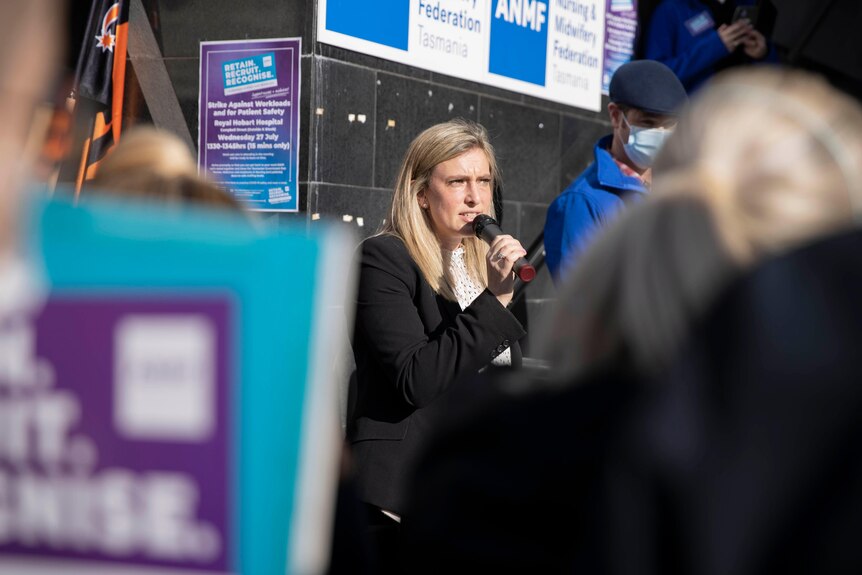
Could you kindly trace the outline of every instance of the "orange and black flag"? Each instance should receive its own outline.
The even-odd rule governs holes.
[[[79,56],[76,74],[75,98],[88,98],[98,103],[100,108],[93,121],[92,134],[85,140],[76,185],[76,196],[80,191],[82,183],[94,176],[100,162],[111,147],[120,140],[127,47],[129,11],[129,0],[94,0],[92,5],[82,48]]]

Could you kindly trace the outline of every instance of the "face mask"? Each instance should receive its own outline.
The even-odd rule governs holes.
[[[631,161],[637,166],[642,169],[647,169],[651,167],[658,153],[661,149],[669,136],[673,133],[673,129],[649,128],[631,126],[623,113],[622,119],[628,127],[630,132],[628,142],[624,144],[624,150]]]

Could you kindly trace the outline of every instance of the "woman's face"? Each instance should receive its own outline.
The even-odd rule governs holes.
[[[420,207],[428,212],[435,233],[443,248],[451,251],[457,248],[463,238],[473,236],[472,220],[479,214],[490,213],[492,200],[491,174],[488,159],[484,151],[477,147],[456,157],[439,164],[433,169],[427,188],[417,196]]]

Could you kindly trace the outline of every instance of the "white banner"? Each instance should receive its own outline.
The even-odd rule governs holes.
[[[606,0],[318,0],[318,40],[324,43],[421,68],[593,111],[600,110],[601,100]]]

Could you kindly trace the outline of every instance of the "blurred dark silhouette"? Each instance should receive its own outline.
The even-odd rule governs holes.
[[[787,64],[823,74],[836,86],[862,101],[862,44],[858,37],[858,28],[862,18],[862,4],[856,0],[763,0],[763,4],[774,6],[776,17],[772,38],[782,58]]]
[[[860,572],[862,552],[855,539],[862,530],[862,465],[856,455],[862,446],[862,426],[857,415],[862,405],[857,343],[862,337],[862,233],[856,230],[769,260],[734,283],[694,330],[685,351],[660,377],[644,378],[605,369],[584,374],[576,386],[559,386],[521,375],[477,378],[471,395],[464,386],[449,398],[450,416],[417,469],[409,523],[403,525],[407,552],[422,559],[414,573],[472,572],[665,574],[670,573],[722,574]]]
[[[862,427],[858,415],[862,402],[858,345],[862,331],[862,303],[857,295],[862,287],[862,235],[856,230],[768,261],[732,287],[696,328],[685,353],[632,409],[607,485],[609,534],[627,534],[611,540],[613,572],[692,573],[853,573],[862,570],[862,552],[854,539],[862,530],[862,467],[856,455],[862,445]]]
[[[856,457],[862,438],[857,413],[862,404],[857,346],[862,334],[862,250],[862,232],[855,231],[862,211],[862,113],[857,103],[813,75],[799,71],[745,68],[722,74],[695,98],[656,164],[663,167],[647,201],[632,209],[592,246],[561,293],[558,309],[544,335],[551,372],[479,376],[449,393],[443,406],[448,421],[432,436],[414,474],[403,527],[404,545],[421,574],[463,569],[478,572],[702,573],[859,572],[862,554],[854,539],[862,527],[862,469]]]

